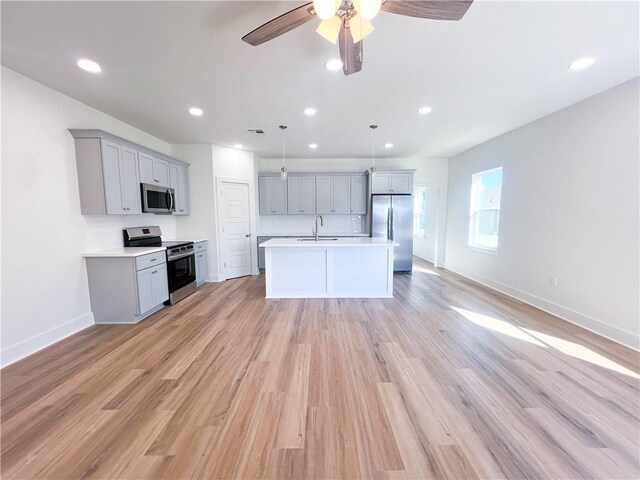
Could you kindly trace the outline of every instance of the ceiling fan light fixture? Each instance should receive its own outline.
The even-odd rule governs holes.
[[[354,44],[359,42],[373,32],[374,28],[371,22],[365,19],[357,13],[356,15],[349,20],[349,28]]]
[[[379,13],[382,4],[382,0],[353,0],[353,5],[355,9],[362,17],[367,20],[371,20]]]
[[[325,63],[325,67],[329,70],[331,71],[335,71],[342,70],[342,65],[343,67],[342,61],[339,59],[331,59]]]
[[[323,20],[329,20],[333,16],[334,16],[341,4],[341,0],[313,0],[313,7],[317,16]]]
[[[334,44],[337,42],[342,24],[341,20],[338,16],[334,15],[330,19],[322,21],[319,26],[316,30],[316,32],[329,41]]]

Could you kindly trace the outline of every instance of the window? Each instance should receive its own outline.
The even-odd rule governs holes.
[[[497,252],[499,232],[499,224],[502,178],[502,167],[477,173],[472,176],[470,216],[469,239],[469,246],[495,251]]]
[[[414,190],[414,203],[413,226],[414,237],[425,238],[426,205],[426,187],[416,187]]]

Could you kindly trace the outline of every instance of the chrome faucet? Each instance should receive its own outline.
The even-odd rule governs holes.
[[[323,226],[323,218],[321,215],[317,215],[315,219],[315,227],[312,231],[312,232],[315,237],[315,241],[318,242],[319,240],[319,235],[318,220],[319,217],[320,221],[320,226]]]

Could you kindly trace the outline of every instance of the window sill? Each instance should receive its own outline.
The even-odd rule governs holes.
[[[496,256],[500,255],[499,254],[499,250],[486,247],[479,246],[473,245],[468,245],[469,250],[470,249],[478,252]]]

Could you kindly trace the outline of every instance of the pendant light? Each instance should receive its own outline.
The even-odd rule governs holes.
[[[287,169],[285,165],[285,131],[288,127],[285,125],[280,125],[279,128],[281,129],[282,133],[282,165],[281,170],[280,168],[281,173],[280,177],[282,181],[286,181],[287,179]]]
[[[375,159],[375,131],[378,127],[379,126],[374,124],[369,126],[372,132],[372,164],[369,170],[370,176],[372,180],[375,176],[376,174]]]

